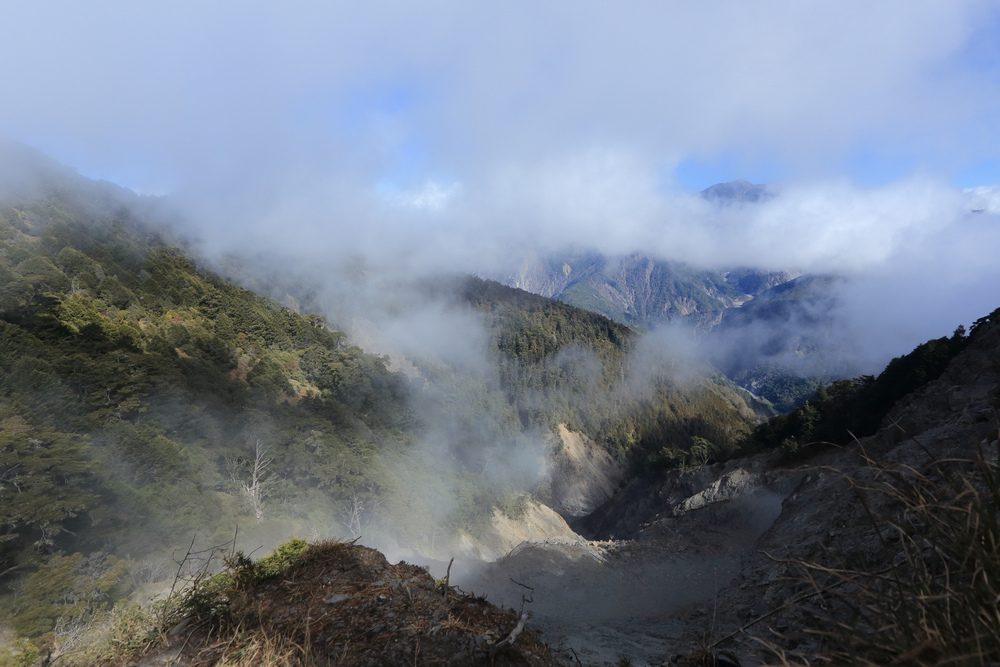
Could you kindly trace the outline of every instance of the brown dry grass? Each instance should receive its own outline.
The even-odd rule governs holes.
[[[437,582],[423,569],[406,563],[389,564],[378,551],[349,543],[327,542],[308,545],[300,539],[278,547],[276,553],[255,562],[238,553],[225,556],[226,569],[216,576],[203,576],[157,609],[143,610],[133,607],[86,649],[60,662],[64,665],[103,664],[114,667],[158,657],[177,667],[295,667],[341,665],[531,665],[554,667],[558,663],[530,629],[519,635],[514,645],[494,650],[519,620],[513,612],[499,609],[484,600]]]
[[[808,664],[892,665],[911,667],[1000,664],[1000,482],[996,458],[981,451],[975,460],[939,460],[920,471],[908,466],[884,464],[865,458],[870,475],[851,479],[874,530],[878,533],[886,565],[881,570],[838,569],[814,562],[794,561],[801,575],[813,588],[808,607],[801,608],[812,620],[805,632],[822,640],[824,649],[803,660]],[[779,664],[799,664],[781,656]]]

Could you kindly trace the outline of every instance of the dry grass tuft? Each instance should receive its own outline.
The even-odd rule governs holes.
[[[853,481],[881,543],[886,567],[878,571],[830,568],[813,562],[795,561],[803,577],[812,584],[817,603],[803,609],[813,620],[806,632],[823,639],[822,655],[813,656],[814,661],[834,664],[911,666],[1000,664],[1000,480],[995,456],[989,459],[981,450],[976,460],[939,460],[921,472],[910,467],[886,465],[866,458],[870,482]]]
[[[556,666],[556,660],[530,629],[520,634],[513,646],[502,643],[519,621],[514,612],[501,610],[481,599],[436,582],[424,569],[404,563],[389,564],[378,551],[350,543],[292,540],[277,547],[271,554],[255,561],[238,552],[223,553],[224,571],[209,576],[203,567],[186,586],[178,586],[161,606],[153,609],[123,608],[117,622],[108,625],[103,635],[60,665],[104,664],[113,667],[142,661],[186,667],[295,667],[341,665],[510,665]]]

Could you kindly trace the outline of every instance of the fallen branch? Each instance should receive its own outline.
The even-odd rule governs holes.
[[[525,623],[532,613],[523,611],[516,626],[506,638],[495,644],[490,653],[490,663],[492,663],[495,653],[504,647],[512,645],[521,632],[523,631]]]
[[[443,590],[443,599],[447,600],[450,582],[450,570],[454,561],[454,557],[452,557],[449,562],[446,573]]]

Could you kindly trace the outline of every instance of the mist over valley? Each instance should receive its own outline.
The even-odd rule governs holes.
[[[771,0],[709,5],[409,4],[236,7],[200,4],[9,7],[0,34],[0,328],[0,665],[519,665],[990,664],[1000,661],[996,616],[1000,318],[999,13],[989,2],[800,4]]]

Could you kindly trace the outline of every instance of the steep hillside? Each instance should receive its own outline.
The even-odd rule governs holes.
[[[194,530],[210,541],[244,523],[247,536],[260,541],[296,528],[341,533],[344,507],[376,497],[391,503],[399,484],[381,462],[413,445],[420,424],[405,400],[408,380],[387,371],[381,359],[346,345],[342,334],[328,330],[320,317],[302,318],[275,303],[197,270],[188,258],[133,219],[131,209],[85,199],[95,191],[59,181],[39,198],[8,198],[0,212],[0,506],[0,573],[20,591],[46,590],[8,600],[16,629],[28,636],[48,632],[70,599],[74,613],[85,613],[92,603],[66,593],[115,572],[100,588],[109,600],[128,566],[123,555],[140,558],[164,546],[188,540]],[[101,550],[101,562],[88,564],[87,555]]]
[[[947,363],[940,377],[895,402],[875,434],[843,450],[830,451],[786,474],[799,480],[772,527],[761,538],[737,580],[720,595],[717,637],[727,640],[719,646],[753,653],[742,637],[760,637],[802,656],[825,654],[835,661],[865,658],[877,662],[897,660],[897,664],[987,664],[1000,660],[1000,629],[994,616],[1000,569],[997,557],[997,513],[1000,508],[997,480],[1000,392],[1000,310],[979,321],[963,350]],[[746,633],[729,633],[742,625]]]
[[[847,380],[838,380],[811,393],[806,401],[786,415],[779,416],[756,428],[742,446],[745,452],[781,448],[790,459],[801,454],[800,448],[810,442],[822,442],[844,445],[859,437],[873,435],[886,415],[897,401],[939,377],[954,357],[963,351],[968,343],[963,326],[959,327],[949,339],[944,337],[923,343],[907,354],[892,360],[877,377],[863,376]],[[973,334],[989,319],[984,318],[973,325]]]
[[[987,329],[1000,315],[998,311],[976,322],[968,338],[960,327],[952,337],[932,340],[922,344],[909,353],[893,360],[880,375],[838,381],[814,393],[803,405],[786,415],[777,416],[758,426],[741,442],[739,455],[761,454],[757,459],[741,458],[724,464],[667,473],[663,476],[629,480],[611,500],[587,516],[581,527],[587,534],[602,539],[613,537],[635,537],[645,525],[666,509],[678,513],[690,511],[710,486],[715,485],[713,502],[740,494],[768,478],[767,485],[777,488],[781,483],[773,481],[788,475],[781,467],[833,449],[852,445],[857,439],[875,435],[886,426],[897,406],[939,379],[971,343],[985,338]],[[942,419],[949,415],[937,414]]]
[[[771,452],[629,482],[584,522],[593,537],[619,539],[600,565],[556,558],[566,573],[591,572],[590,589],[607,586],[613,591],[658,571],[659,602],[644,610],[644,625],[616,621],[614,633],[605,631],[609,622],[586,614],[570,623],[556,623],[553,631],[576,641],[577,652],[606,660],[617,646],[629,645],[624,655],[658,664],[669,655],[689,653],[672,664],[787,664],[988,664],[1000,659],[1000,631],[995,614],[1000,568],[996,547],[1000,538],[997,457],[1000,433],[1000,309],[978,321],[969,335],[931,341],[893,362],[879,378],[866,381],[864,411],[818,412],[844,436],[842,448],[819,445],[789,452]],[[850,439],[851,418],[876,421],[868,438]],[[498,576],[531,577],[516,561]],[[787,420],[806,423],[798,410]],[[620,617],[633,609],[622,602]],[[692,556],[702,565],[692,570]]]
[[[486,323],[497,347],[500,384],[526,425],[544,424],[554,429],[560,420],[594,439],[621,460],[630,460],[637,469],[683,465],[688,461],[727,458],[740,438],[759,418],[747,404],[739,389],[710,366],[691,367],[667,351],[654,358],[637,348],[640,339],[631,330],[590,312],[491,282],[468,277],[461,296],[487,315]]]
[[[865,386],[876,387],[865,419],[881,420],[874,435],[842,448],[804,447],[798,459],[777,451],[628,480],[608,501],[576,526],[599,542],[556,542],[527,544],[467,577],[466,585],[489,592],[491,599],[515,600],[520,583],[535,590],[534,621],[549,641],[573,647],[580,664],[599,666],[624,661],[649,665],[762,664],[823,664],[980,665],[1000,660],[995,602],[1000,579],[997,457],[1000,397],[1000,310],[978,321],[970,335],[928,342],[900,359]]]
[[[587,436],[613,456],[640,469],[727,456],[756,420],[735,388],[716,374],[672,376],[678,362],[662,361],[653,375],[633,373],[634,332],[593,313],[478,279],[442,279],[420,288],[468,312],[483,327],[488,368],[474,374],[423,358],[414,377],[388,370],[385,359],[351,345],[318,314],[305,315],[230,283],[198,264],[159,230],[158,203],[82,177],[30,151],[0,160],[9,168],[0,198],[0,570],[5,621],[24,637],[49,638],[57,619],[91,615],[141,583],[165,576],[164,554],[198,536],[197,545],[220,544],[238,532],[239,547],[272,543],[291,534],[358,536],[433,551],[453,536],[486,532],[497,517],[518,521],[531,507],[526,491],[553,498],[572,483],[543,488],[559,423]],[[23,162],[23,170],[9,169],[10,159]]]

